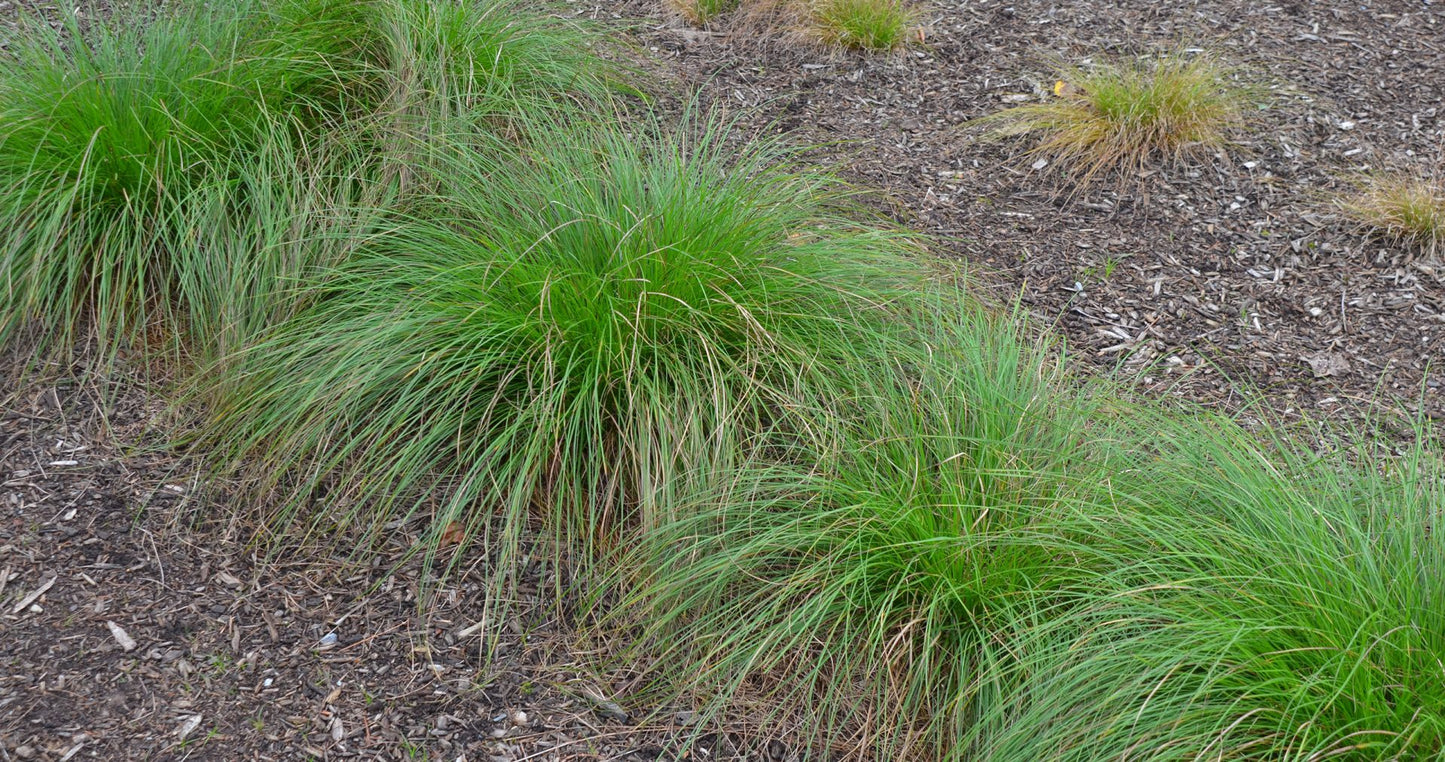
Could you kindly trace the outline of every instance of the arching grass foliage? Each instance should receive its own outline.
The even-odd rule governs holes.
[[[330,531],[339,525],[375,532],[392,522],[424,514],[428,548],[453,526],[468,527],[491,548],[511,548],[531,516],[596,550],[618,540],[621,528],[655,524],[690,478],[732,458],[738,443],[772,427],[787,427],[795,409],[820,404],[842,368],[855,365],[856,338],[878,328],[875,317],[923,280],[922,267],[908,259],[909,244],[892,234],[861,229],[836,208],[843,200],[831,180],[786,169],[775,146],[755,143],[737,153],[720,126],[710,124],[675,132],[557,129],[511,156],[462,146],[437,163],[433,197],[417,199],[316,285],[315,307],[280,326],[242,358],[239,382],[212,425],[225,454],[258,465],[260,489],[280,490],[280,506],[270,525]],[[312,510],[311,495],[330,484],[336,510]],[[499,516],[505,536],[485,535]]]
[[[175,336],[174,309],[190,321],[206,319],[209,311],[189,302],[178,284],[207,276],[183,241],[201,186],[224,213],[267,203],[250,197],[247,179],[278,154],[336,153],[329,144],[340,143],[362,166],[338,170],[343,179],[375,171],[367,154],[385,154],[420,130],[451,123],[516,133],[517,121],[601,95],[609,69],[589,53],[590,38],[577,28],[507,2],[441,3],[424,0],[234,0],[143,11],[121,11],[82,30],[73,17],[60,32],[37,19],[23,23],[0,64],[0,340],[38,325],[46,344],[67,348],[81,331],[92,330],[113,349],[153,332]],[[293,196],[309,188],[333,198],[337,190],[314,187],[318,176],[302,168]]]

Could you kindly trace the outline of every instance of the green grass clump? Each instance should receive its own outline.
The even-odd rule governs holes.
[[[434,130],[487,128],[496,131],[519,130],[520,123],[569,106],[598,106],[619,80],[615,69],[593,52],[596,37],[579,26],[542,14],[512,0],[488,0],[481,2],[439,2],[435,0],[373,0],[366,21],[374,88],[372,108],[395,121],[412,136],[427,136]]]
[[[826,44],[852,49],[878,52],[900,48],[908,42],[908,36],[915,23],[917,13],[903,0],[819,0],[811,6],[810,24],[815,34]]]
[[[39,21],[24,23],[0,67],[0,233],[0,339],[33,319],[66,338],[85,318],[94,322],[105,339],[138,333],[146,328],[147,312],[170,300],[171,265],[157,249],[158,223],[177,196],[214,166],[271,138],[274,113],[319,83],[325,64],[309,51],[303,54],[264,34],[254,6],[219,6],[147,18],[126,13],[82,33],[71,18],[65,36]]]
[[[892,235],[860,230],[833,208],[838,192],[826,178],[779,169],[777,150],[766,145],[736,150],[715,127],[657,137],[611,128],[538,137],[514,159],[499,160],[499,152],[458,149],[429,181],[437,192],[359,244],[348,260],[318,285],[314,308],[284,324],[242,358],[236,390],[221,406],[211,428],[227,455],[248,456],[261,473],[259,488],[283,490],[271,528],[379,530],[389,522],[425,516],[422,545],[431,552],[452,527],[466,527],[506,557],[533,512],[570,539],[603,549],[626,527],[655,521],[675,490],[730,456],[740,439],[787,420],[790,409],[822,394],[835,367],[851,364],[851,335],[920,276],[919,267],[898,256],[907,246]],[[332,511],[311,511],[311,495],[333,484]],[[492,518],[502,518],[503,537],[486,536]]]
[[[789,441],[697,493],[642,541],[614,588],[626,603],[613,616],[631,628],[665,691],[716,702],[750,700],[806,710],[779,722],[799,722],[816,740],[886,758],[965,760],[1232,759],[1433,759],[1445,752],[1445,611],[1445,542],[1435,530],[1445,504],[1441,453],[1423,444],[1398,456],[1383,445],[1319,454],[1284,437],[1267,441],[1227,420],[1202,418],[1080,394],[1028,339],[986,315],[968,313],[945,330],[917,329],[929,353],[889,343],[893,366],[875,361],[804,442]]]
[[[1108,62],[1086,67],[1061,67],[1052,99],[1042,103],[1019,106],[985,118],[983,122],[996,125],[995,134],[1031,136],[1035,143],[1028,156],[1046,159],[1066,169],[1080,185],[1110,173],[1138,173],[1151,165],[1214,153],[1229,145],[1231,136],[1245,129],[1252,102],[1251,89],[1231,81],[1230,70],[1208,55],[1187,57],[1181,54],[1158,59]]]
[[[1015,315],[991,315],[956,295],[919,300],[910,342],[876,344],[881,359],[853,368],[853,394],[820,411],[815,436],[785,449],[786,454],[722,479],[641,542],[640,582],[624,574],[620,621],[643,626],[641,649],[665,682],[687,694],[733,698],[744,685],[766,693],[769,705],[807,708],[777,722],[802,722],[815,741],[861,745],[880,759],[973,759],[970,735],[1008,685],[1023,632],[1086,588],[1111,559],[1083,541],[1091,530],[1081,510],[1107,473],[1090,460],[1088,405],[1060,385],[1061,369],[1046,347],[1022,339]]]
[[[917,10],[906,0],[668,0],[668,5],[674,9],[690,24],[706,27],[723,19],[733,33],[750,36],[772,37],[816,47],[820,44],[824,46],[877,53],[895,50],[906,46],[917,22]]]
[[[1399,175],[1385,175],[1372,178],[1356,193],[1339,201],[1340,206],[1348,216],[1361,225],[1377,232],[1386,238],[1414,248],[1428,256],[1436,255],[1445,244],[1445,185],[1434,179]]]
[[[1117,496],[1135,508],[1110,517],[1117,538],[1133,537],[1135,563],[1114,594],[1097,600],[1076,635],[1037,652],[1032,678],[998,709],[1011,728],[992,745],[993,758],[1101,759],[1144,753],[1151,759],[1435,759],[1445,752],[1445,614],[1438,604],[1445,592],[1445,541],[1436,530],[1444,504],[1441,453],[1422,442],[1398,455],[1386,444],[1337,449],[1324,456],[1284,438],[1266,442],[1228,422],[1168,420],[1145,416],[1155,456],[1114,482]]]
[[[273,136],[242,154],[217,163],[186,192],[158,212],[155,248],[169,259],[173,279],[171,304],[158,305],[165,324],[185,340],[173,348],[184,355],[193,369],[209,368],[207,382],[224,383],[223,366],[275,323],[290,316],[312,296],[302,285],[332,264],[345,260],[353,249],[381,223],[382,210],[390,205],[396,191],[378,177],[377,162],[341,131],[307,141],[295,140],[283,124]]]
[[[517,138],[516,123],[604,93],[606,68],[590,52],[585,33],[503,1],[459,4],[412,0],[240,0],[153,13],[126,12],[82,30],[72,17],[63,34],[35,19],[24,24],[6,52],[0,74],[0,341],[38,324],[48,344],[69,347],[80,331],[91,329],[110,347],[145,342],[150,334],[177,337],[182,323],[207,313],[178,287],[216,270],[186,250],[187,215],[222,216],[271,201],[209,195],[219,207],[209,212],[197,209],[201,185],[246,193],[249,164],[308,146],[348,141],[356,153],[390,154],[422,145],[433,132],[481,127]],[[337,197],[337,190],[316,187],[317,173],[301,167],[290,193]],[[386,171],[367,169],[395,181],[398,164]],[[213,295],[225,290],[217,283],[201,286]],[[338,172],[350,178],[356,167]]]
[[[1158,501],[1191,506],[1199,521],[1177,534],[1177,577],[1195,589],[1162,599],[1159,609],[1196,643],[1195,650],[1219,671],[1196,693],[1232,707],[1225,716],[1253,729],[1239,743],[1269,749],[1273,758],[1308,758],[1352,753],[1373,758],[1436,758],[1445,751],[1445,613],[1438,604],[1445,594],[1445,539],[1435,530],[1445,510],[1441,453],[1428,443],[1426,430],[1400,454],[1390,442],[1349,446],[1333,441],[1326,456],[1286,439],[1260,445],[1256,436],[1232,427],[1201,431],[1198,426],[1180,426],[1180,454],[1166,463],[1176,475]]]

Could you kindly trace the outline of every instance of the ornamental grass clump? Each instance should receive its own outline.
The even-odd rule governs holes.
[[[678,13],[687,23],[701,27],[723,26],[729,33],[751,37],[771,38],[807,46],[877,53],[892,51],[906,46],[917,29],[918,9],[907,0],[667,0],[667,5]]]
[[[516,137],[516,123],[602,93],[605,67],[590,53],[584,33],[504,1],[460,4],[411,0],[240,0],[151,13],[125,12],[82,30],[72,16],[62,32],[36,19],[24,22],[0,64],[0,342],[38,325],[42,343],[67,348],[81,332],[93,331],[112,351],[154,335],[181,336],[174,318],[204,314],[179,287],[181,280],[219,294],[223,285],[194,283],[217,269],[191,255],[183,239],[203,185],[247,193],[246,166],[283,152],[299,155],[313,147],[345,142],[377,176],[395,180],[397,164],[376,168],[364,154],[386,155],[445,124],[468,130],[486,127]],[[296,188],[277,192],[338,197],[339,190],[316,187],[318,176],[353,177],[353,169],[314,171],[301,167]],[[222,210],[269,204],[269,199],[222,198],[209,194]]]
[[[403,144],[437,131],[484,128],[502,132],[517,132],[522,124],[571,107],[598,107],[621,80],[616,69],[593,52],[599,38],[575,24],[532,10],[513,0],[485,0],[481,2],[438,2],[434,0],[370,0],[365,20],[371,93],[367,106],[409,137]]]
[[[404,527],[419,534],[414,550],[430,553],[454,536],[482,537],[504,571],[529,520],[537,519],[568,547],[601,554],[669,509],[671,494],[730,458],[740,443],[789,422],[798,410],[826,397],[837,368],[853,367],[854,337],[923,277],[904,240],[849,223],[831,180],[778,167],[779,149],[757,143],[738,152],[716,125],[663,134],[612,127],[535,137],[517,156],[459,147],[434,167],[435,196],[415,201],[316,285],[314,305],[251,348],[235,369],[235,389],[219,405],[209,431],[222,461],[250,463],[253,489],[277,497],[265,527],[295,538],[353,529],[372,539]]]
[[[706,26],[720,17],[738,10],[742,5],[741,0],[670,0],[669,5],[677,11],[688,23],[698,26]]]
[[[1188,55],[1180,53],[1165,57],[1061,67],[1053,91],[1045,102],[1015,107],[982,119],[999,136],[1024,136],[1033,143],[1026,155],[1035,162],[1051,163],[1080,185],[1110,174],[1126,178],[1152,167],[1210,155],[1227,147],[1234,136],[1245,130],[1255,100],[1251,87],[1240,84],[1234,72],[1209,55]]]
[[[27,21],[10,45],[0,66],[0,232],[0,340],[34,320],[64,343],[84,323],[93,324],[102,339],[133,337],[146,330],[150,315],[173,297],[173,263],[159,245],[160,225],[178,196],[214,168],[272,139],[286,108],[319,87],[328,70],[323,53],[296,50],[267,33],[259,6],[245,4],[189,9],[152,17],[125,13],[82,32],[71,16],[64,35],[38,20]]]
[[[1385,239],[1405,246],[1420,254],[1433,257],[1445,246],[1445,184],[1438,179],[1398,174],[1376,176],[1366,181],[1356,193],[1337,202],[1343,211],[1358,224]]]
[[[1391,443],[1331,447],[1327,456],[1285,438],[1266,441],[1228,421],[1179,419],[1145,415],[1138,420],[1150,434],[1137,470],[1120,474],[1111,485],[1120,503],[1134,507],[1109,517],[1120,548],[1132,543],[1133,566],[1116,574],[1118,591],[1099,598],[1074,620],[1056,620],[1049,627],[1076,631],[1034,651],[1031,679],[996,704],[993,726],[1007,729],[991,738],[986,758],[1088,760],[1145,754],[1149,759],[1435,759],[1445,752],[1445,615],[1438,603],[1445,594],[1445,541],[1435,529],[1442,518],[1442,458],[1422,428],[1417,444],[1398,454]]]
[[[825,44],[850,49],[877,52],[893,50],[905,45],[915,24],[917,12],[903,0],[816,0],[810,7],[809,22],[814,34]]]
[[[339,130],[309,141],[296,140],[287,125],[278,125],[275,133],[243,154],[215,164],[191,189],[157,212],[155,246],[169,258],[171,268],[170,301],[157,304],[154,314],[185,340],[170,348],[184,358],[192,371],[208,369],[207,382],[221,384],[226,380],[220,369],[258,336],[308,302],[312,294],[301,286],[331,265],[342,260],[382,222],[383,210],[392,204],[395,188],[379,179],[378,160],[359,147],[364,141],[346,139],[348,132]]]
[[[720,709],[747,700],[784,713],[817,743],[890,759],[986,760],[1435,758],[1445,751],[1445,612],[1445,541],[1434,529],[1443,518],[1445,462],[1426,431],[1400,455],[1387,443],[1317,450],[1190,410],[1166,411],[1075,390],[1028,342],[987,315],[967,314],[946,331],[916,329],[923,352],[891,339],[849,395],[821,413],[810,438],[777,444],[683,500],[672,518],[641,539],[636,555],[604,590],[624,602],[612,619],[652,665],[659,695]]]
[[[854,368],[850,393],[818,412],[811,439],[793,441],[692,496],[693,502],[640,541],[638,560],[624,566],[612,589],[624,602],[613,619],[638,636],[637,654],[645,654],[662,690],[694,701],[709,695],[719,711],[742,693],[773,707],[805,707],[801,714],[774,718],[782,724],[802,723],[802,731],[818,744],[855,748],[882,759],[972,759],[972,734],[997,697],[1012,690],[1027,633],[1084,594],[1112,561],[1101,547],[1090,545],[1093,496],[1109,472],[1091,460],[1089,402],[1063,386],[1061,367],[1048,348],[1021,336],[1015,315],[991,314],[956,294],[918,299],[907,340],[876,343],[876,360]]]

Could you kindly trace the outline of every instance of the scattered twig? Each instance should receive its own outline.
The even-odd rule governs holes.
[[[58,575],[54,575],[45,581],[35,590],[20,600],[12,609],[12,614],[18,614],[31,605],[53,586],[58,578]]]

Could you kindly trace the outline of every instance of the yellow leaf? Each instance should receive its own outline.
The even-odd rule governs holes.
[[[1053,90],[1054,94],[1059,97],[1079,97],[1085,94],[1085,90],[1078,86],[1059,79],[1055,84]]]

